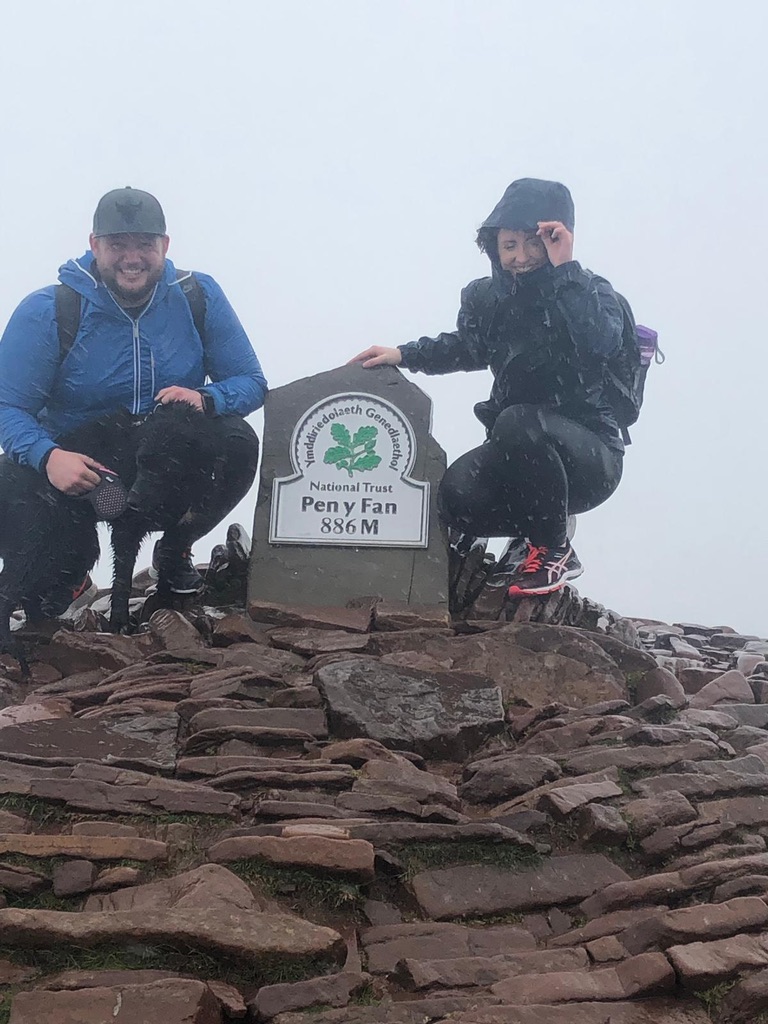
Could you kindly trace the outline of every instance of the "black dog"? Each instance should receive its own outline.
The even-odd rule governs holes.
[[[140,545],[150,532],[170,529],[194,506],[203,483],[215,476],[218,459],[216,433],[210,421],[184,402],[160,406],[149,416],[137,419],[124,411],[91,422],[60,439],[61,447],[90,456],[116,473],[128,490],[128,509],[110,523],[114,565],[109,628],[118,632],[128,626],[131,583]],[[66,497],[55,491],[38,472],[4,464],[0,469],[0,555],[5,560],[0,578],[0,648],[17,656],[23,671],[28,671],[23,654],[11,637],[9,619],[14,609],[22,604],[31,620],[63,610],[51,595],[70,593],[97,561],[99,552],[96,511],[87,499]],[[158,597],[167,603],[171,594],[161,574],[158,584]]]

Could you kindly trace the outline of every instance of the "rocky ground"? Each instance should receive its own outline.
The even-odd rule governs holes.
[[[435,611],[357,601],[322,613],[263,604],[244,612],[241,577],[220,573],[200,606],[143,613],[148,620],[133,637],[102,633],[105,599],[38,634],[19,633],[33,649],[32,679],[22,680],[13,659],[1,658],[0,763],[0,1019],[17,1024],[216,1024],[238,1020],[296,1024],[695,1024],[768,1020],[768,642],[719,627],[622,620],[569,591],[555,598],[502,609],[488,595],[465,620],[452,623]],[[146,578],[139,577],[134,608],[139,615]]]

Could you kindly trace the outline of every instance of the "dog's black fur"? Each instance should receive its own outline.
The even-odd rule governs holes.
[[[116,472],[129,491],[127,511],[109,523],[114,562],[110,628],[118,632],[128,625],[131,581],[141,543],[152,531],[165,531],[179,522],[214,476],[218,455],[212,422],[186,403],[169,403],[140,421],[123,411],[93,421],[58,440],[62,448],[86,454]],[[32,470],[21,472],[17,470],[0,481],[0,554],[5,562],[0,577],[0,649],[14,654],[25,672],[29,672],[21,649],[11,636],[9,623],[11,612],[21,604],[31,620],[64,610],[57,605],[56,594],[70,594],[96,562],[99,552],[96,513],[87,498],[68,498],[54,491],[42,475]],[[171,595],[161,574],[158,584],[158,597],[167,603]]]

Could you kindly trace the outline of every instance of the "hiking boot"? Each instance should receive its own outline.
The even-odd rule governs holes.
[[[564,547],[555,548],[530,546],[528,555],[511,577],[508,593],[511,598],[551,594],[561,588],[570,580],[582,575],[583,569],[571,545],[567,543]]]
[[[193,564],[190,550],[179,552],[169,552],[164,549],[161,541],[157,541],[153,549],[152,564],[148,575],[153,579],[158,580],[161,575],[172,593],[181,594],[193,594],[202,589],[204,582],[203,578]]]

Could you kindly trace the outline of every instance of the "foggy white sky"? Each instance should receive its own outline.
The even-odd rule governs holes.
[[[621,0],[551,0],[547,5],[496,0],[249,0],[107,3],[90,0],[31,0],[4,7],[0,121],[0,214],[5,242],[0,303],[2,324],[25,293],[54,281],[59,264],[85,250],[94,205],[104,191],[127,184],[152,191],[165,207],[176,265],[213,273],[234,303],[273,387],[339,364],[370,343],[393,345],[453,327],[461,286],[486,272],[487,262],[472,244],[476,228],[514,177],[533,176],[559,179],[570,187],[576,204],[576,259],[607,278],[630,299],[638,320],[657,328],[668,363],[653,368],[619,492],[603,507],[580,518],[575,545],[586,570],[578,589],[625,614],[735,626],[741,631],[768,634],[763,593],[768,562],[765,540],[766,216],[766,6],[756,0]],[[434,399],[434,433],[452,460],[483,438],[471,406],[489,393],[490,376],[413,377]],[[233,516],[251,528],[255,489]],[[220,532],[195,549],[203,559]]]

